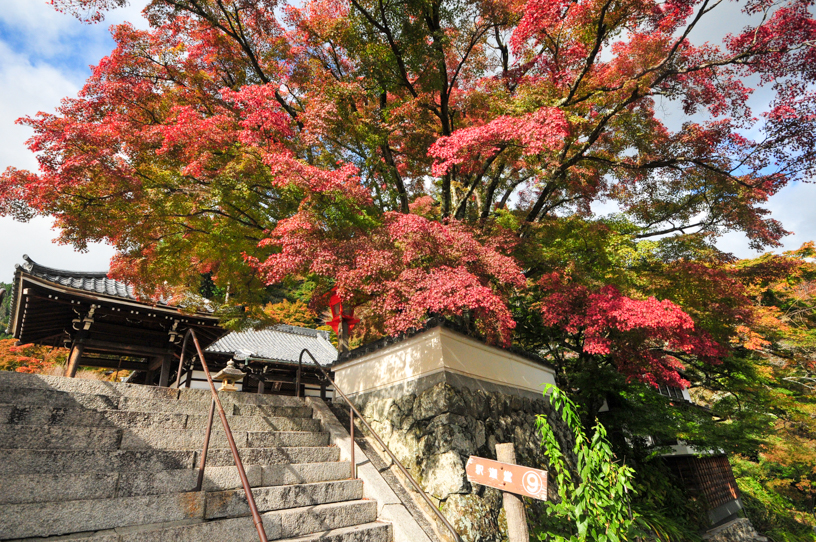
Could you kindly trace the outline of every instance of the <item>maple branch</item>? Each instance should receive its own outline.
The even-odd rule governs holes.
[[[351,4],[368,20],[371,25],[384,34],[393,53],[399,69],[400,76],[405,86],[414,98],[418,97],[418,93],[409,79],[408,74],[401,51],[396,43],[390,28],[388,27],[382,0],[378,0],[381,15],[383,19],[383,24],[381,24],[360,4],[358,0],[351,0]]]
[[[467,202],[484,175],[499,155],[507,146],[500,145],[497,152],[486,161],[482,169],[475,177],[464,197],[461,199],[453,214],[454,218],[462,219],[467,206]]]
[[[607,0],[600,10],[594,45],[592,50],[587,58],[583,69],[571,86],[567,96],[560,101],[559,108],[567,105],[574,96],[584,78],[588,73],[593,65],[596,58],[602,46],[604,37],[606,33],[607,27],[604,21],[607,11],[614,0]]]
[[[506,167],[506,162],[501,163],[496,172],[492,177],[485,191],[481,214],[480,215],[480,219],[486,219],[489,215],[492,205],[495,190],[500,182],[502,174]]]
[[[711,222],[701,221],[695,224],[688,224],[680,226],[669,228],[662,230],[655,231],[638,234],[634,236],[636,239],[640,239],[652,237],[680,231],[685,234],[685,230],[691,228],[703,226],[711,225]]]

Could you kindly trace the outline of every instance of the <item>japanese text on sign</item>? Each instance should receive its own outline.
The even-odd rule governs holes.
[[[542,470],[530,468],[525,466],[503,463],[480,457],[472,456],[468,460],[466,467],[467,478],[471,482],[530,497],[541,500],[547,500],[547,472]]]

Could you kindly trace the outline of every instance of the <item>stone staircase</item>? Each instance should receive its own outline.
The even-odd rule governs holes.
[[[165,388],[5,372],[0,371],[0,540],[39,539],[79,539],[97,542],[150,541],[254,541],[259,540],[220,420],[215,416],[202,491],[195,491],[210,399],[209,391]],[[350,464],[339,460],[340,454],[306,404],[298,398],[237,393],[220,393],[269,541],[391,542],[391,524],[377,521],[377,502],[363,499],[363,481],[350,479]]]

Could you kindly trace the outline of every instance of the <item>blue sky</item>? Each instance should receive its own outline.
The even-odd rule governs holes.
[[[36,169],[35,157],[25,148],[24,142],[32,134],[28,128],[14,125],[16,119],[25,115],[34,115],[39,111],[52,112],[62,97],[75,96],[90,73],[89,65],[95,64],[114,48],[108,27],[126,20],[141,28],[148,26],[139,13],[148,0],[131,0],[131,6],[111,11],[103,23],[92,25],[82,24],[71,16],[57,12],[43,0],[3,0],[3,7],[0,11],[0,171],[9,166],[25,169]],[[21,263],[23,253],[46,265],[77,270],[105,270],[113,253],[109,246],[95,245],[85,254],[77,253],[70,247],[56,245],[51,240],[56,236],[49,219],[39,218],[23,225],[6,218],[0,218],[0,282],[12,279],[14,263]],[[796,234],[784,239],[784,249],[796,248],[807,240],[816,239],[816,184],[796,183],[784,189],[768,203],[773,216]],[[717,42],[725,33],[737,31],[743,24],[738,14],[725,12],[696,30],[691,37],[696,42],[710,41]],[[742,233],[726,234],[719,242],[720,247],[741,257],[753,256]],[[682,122],[682,116],[669,107],[665,109],[666,121],[670,124]],[[762,96],[756,95],[753,105],[757,114],[763,107]],[[595,210],[601,213],[613,211],[612,206],[598,205]]]

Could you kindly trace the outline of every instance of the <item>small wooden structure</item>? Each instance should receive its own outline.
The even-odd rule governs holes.
[[[61,270],[40,265],[24,254],[25,263],[16,267],[14,279],[8,332],[20,342],[70,347],[66,376],[74,376],[79,366],[141,371],[139,382],[167,386],[180,354],[180,342],[188,328],[194,327],[204,349],[226,333],[218,324],[218,318],[210,312],[190,311],[167,304],[164,300],[146,301],[140,298],[132,286],[109,278],[105,272],[92,273]]]
[[[237,385],[241,391],[264,394],[297,395],[297,384],[300,353],[306,348],[327,371],[339,354],[330,341],[328,331],[311,329],[288,325],[278,325],[267,329],[232,332],[218,340],[206,349],[205,356],[212,366],[225,366],[229,360],[233,360],[237,366],[248,373],[245,379]],[[304,356],[300,379],[300,396],[319,396],[324,398],[332,391],[322,376],[322,372],[314,365],[309,356]],[[207,382],[199,363],[193,362],[182,371],[181,387],[203,388]]]

